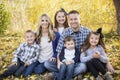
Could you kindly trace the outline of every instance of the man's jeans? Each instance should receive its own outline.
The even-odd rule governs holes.
[[[38,61],[38,63],[34,69],[34,73],[37,74],[41,74],[45,72],[46,70],[46,68],[44,66],[44,61],[43,63],[39,63]]]
[[[86,69],[86,65],[87,64],[83,63],[79,62],[81,63],[76,63],[74,67],[73,77],[74,77],[80,74],[85,73],[87,68]],[[46,68],[47,69],[52,72],[58,72],[57,63],[58,62],[53,61],[49,61],[49,60],[45,62],[44,65]]]

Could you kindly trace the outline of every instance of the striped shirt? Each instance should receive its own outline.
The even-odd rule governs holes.
[[[59,53],[61,53],[62,48],[64,47],[64,43],[63,42],[65,37],[70,36],[72,36],[75,42],[75,47],[79,49],[80,51],[80,49],[88,35],[90,31],[90,30],[82,26],[80,26],[80,28],[78,32],[74,32],[72,28],[70,27],[65,30],[60,37],[58,45],[56,51]]]
[[[26,43],[21,43],[17,49],[14,54],[14,58],[13,56],[12,62],[17,61],[18,58],[25,63],[26,62],[28,62],[30,64],[36,61],[37,61],[38,56],[40,52],[40,46],[35,43],[33,45],[29,45]]]

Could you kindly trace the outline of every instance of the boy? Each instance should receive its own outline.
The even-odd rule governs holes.
[[[73,73],[74,69],[74,63],[80,62],[79,61],[80,53],[76,47],[75,49],[75,44],[73,39],[72,36],[67,36],[66,38],[65,36],[64,43],[65,48],[63,48],[59,56],[58,62],[59,60],[60,64],[61,65],[58,65],[59,72],[58,75],[60,76],[57,76],[57,80],[64,80],[62,79],[67,80],[71,80],[72,78]]]
[[[17,77],[21,75],[25,69],[31,65],[32,63],[36,62],[38,54],[40,49],[38,45],[35,43],[34,44],[35,39],[35,35],[33,31],[29,30],[27,30],[25,34],[25,37],[26,43],[19,44],[21,45],[19,46],[14,54],[14,56],[12,60],[12,64],[8,68],[7,70],[3,72],[4,73],[0,75],[0,80],[1,80],[6,77],[12,75],[12,74]]]

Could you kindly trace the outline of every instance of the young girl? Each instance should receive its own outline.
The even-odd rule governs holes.
[[[107,72],[105,66],[106,68],[106,63],[108,63],[108,60],[106,56],[105,46],[103,42],[103,36],[101,32],[102,28],[101,28],[96,31],[98,32],[91,32],[88,37],[84,45],[83,46],[82,50],[83,52],[82,51],[81,56],[80,58],[81,62],[85,62],[87,66],[88,69],[96,79],[97,80],[104,80],[100,77],[99,72],[103,75],[104,75],[105,79],[108,80],[113,80],[112,78]]]
[[[37,40],[36,38],[37,43],[41,46],[40,55],[38,57],[38,63],[36,67],[35,66],[34,71],[36,74],[40,74],[46,71],[46,68],[44,66],[44,62],[48,60],[53,61],[57,60],[56,59],[57,54],[56,49],[57,44],[59,39],[59,33],[57,32],[54,33],[52,23],[50,19],[47,14],[42,14],[39,20],[38,27],[37,36]]]
[[[55,23],[54,27],[54,31],[58,31],[60,35],[61,35],[65,28],[66,29],[68,27],[67,16],[67,14],[63,8],[60,9],[62,10],[60,10],[55,13],[54,20],[54,25]]]

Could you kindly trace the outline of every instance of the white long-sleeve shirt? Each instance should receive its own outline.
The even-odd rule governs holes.
[[[53,54],[52,41],[51,42],[47,42],[49,41],[49,38],[45,36],[44,36],[42,37],[41,38],[41,44],[40,42],[41,49],[38,59],[39,62],[42,63],[48,60],[52,57]]]

